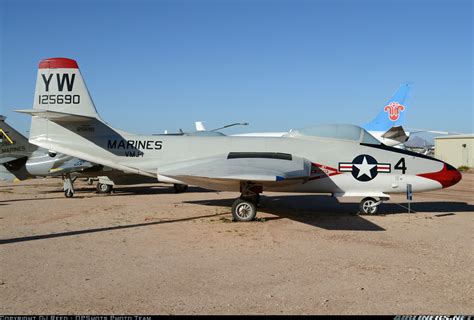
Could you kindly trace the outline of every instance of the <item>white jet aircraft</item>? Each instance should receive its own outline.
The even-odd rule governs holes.
[[[411,87],[411,83],[403,83],[388,102],[383,107],[377,116],[370,122],[362,127],[382,143],[388,146],[396,146],[408,140],[410,133],[405,131],[403,127],[405,120],[405,114],[408,107],[407,102]],[[260,133],[249,133],[237,134],[234,136],[248,136],[271,137],[281,137],[286,135],[290,132],[262,132]],[[202,131],[206,130],[202,122],[196,122],[196,129]],[[426,131],[427,130],[421,130],[417,132]]]
[[[455,168],[442,161],[423,155],[387,146],[381,143],[361,127],[341,124],[313,127],[293,131],[281,137],[238,137],[234,136],[138,135],[115,129],[101,119],[96,110],[75,60],[63,58],[52,58],[41,61],[39,65],[33,109],[19,111],[32,115],[30,134],[30,142],[47,149],[54,150],[119,170],[157,178],[163,182],[190,184],[217,190],[239,191],[242,195],[233,203],[232,214],[235,221],[250,221],[256,217],[259,195],[265,191],[315,193],[329,193],[336,197],[353,196],[362,198],[360,208],[363,213],[376,214],[379,203],[390,198],[390,193],[405,193],[410,185],[413,192],[427,191],[449,187],[461,180],[461,175]]]

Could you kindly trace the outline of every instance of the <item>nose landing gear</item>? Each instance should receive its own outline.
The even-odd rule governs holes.
[[[371,197],[367,197],[363,199],[362,199],[359,206],[360,212],[361,214],[370,215],[376,215],[378,211],[378,208],[382,201],[381,199],[377,201],[377,200]]]

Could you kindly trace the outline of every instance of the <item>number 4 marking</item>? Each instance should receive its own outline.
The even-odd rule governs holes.
[[[402,170],[402,174],[405,174],[407,169],[405,163],[405,158],[401,158],[397,163],[394,168],[394,169],[401,170]]]

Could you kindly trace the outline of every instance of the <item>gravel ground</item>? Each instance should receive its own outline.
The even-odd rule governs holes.
[[[96,194],[93,188],[82,182],[77,183],[78,191],[74,199],[64,199],[59,179],[42,179],[13,183],[0,182],[0,314],[131,314],[430,314],[474,314],[473,271],[473,246],[474,174],[465,174],[461,183],[449,189],[415,195],[412,208],[416,213],[406,214],[404,195],[395,196],[380,208],[384,215],[359,217],[357,199],[343,199],[339,202],[329,196],[267,193],[263,198],[257,221],[249,223],[231,223],[230,206],[237,193],[208,191],[194,187],[184,194],[176,194],[166,185],[154,185],[118,187],[112,196]]]

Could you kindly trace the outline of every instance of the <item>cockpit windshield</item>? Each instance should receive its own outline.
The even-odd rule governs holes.
[[[381,142],[368,132],[364,129],[361,128],[363,132],[363,137],[362,135],[361,143],[377,145],[380,145],[381,143]]]
[[[304,128],[303,129],[293,130],[286,135],[289,136],[308,136],[346,140],[358,141],[363,143],[372,144],[380,144],[380,142],[361,127],[355,125],[345,124],[329,124],[327,125],[323,125]]]

